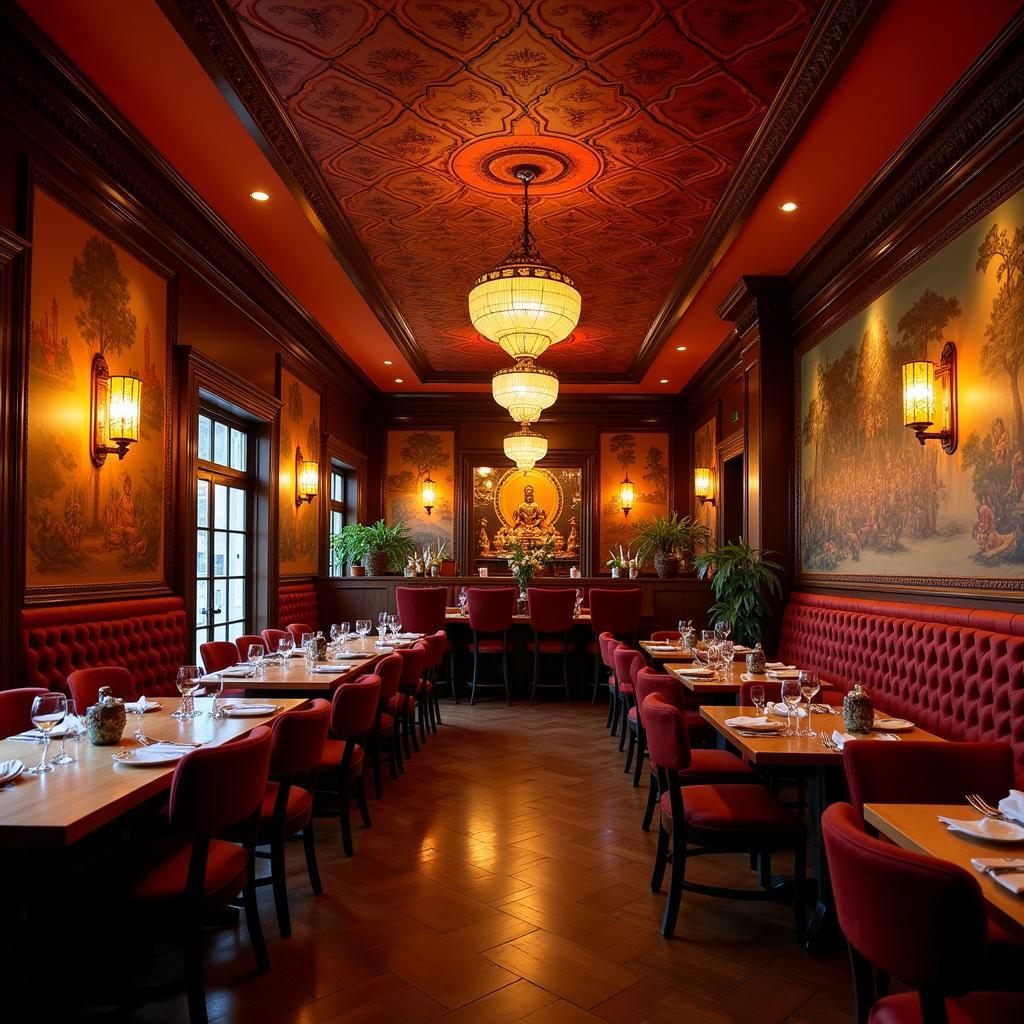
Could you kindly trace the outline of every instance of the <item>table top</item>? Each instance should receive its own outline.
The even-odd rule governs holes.
[[[639,645],[652,660],[658,662],[666,662],[693,661],[693,651],[672,645],[672,641],[658,641],[642,640]],[[734,661],[743,661],[751,649],[743,647],[737,649],[734,656]]]
[[[468,625],[468,615],[463,615],[457,607],[446,608],[446,623],[462,623]],[[584,610],[578,615],[574,616],[573,621],[574,624],[589,624],[591,621],[589,610]],[[529,624],[531,620],[529,614],[517,614],[513,615],[513,624]]]
[[[741,682],[731,673],[727,680],[696,677],[680,674],[678,670],[692,668],[690,663],[670,663],[665,663],[664,668],[690,691],[697,694],[719,694],[730,695],[739,694],[741,687]]]
[[[361,653],[363,657],[334,661],[329,658],[326,664],[337,667],[336,673],[309,672],[306,668],[304,657],[290,657],[286,669],[276,662],[266,664],[260,678],[224,677],[225,690],[243,686],[248,694],[292,692],[307,694],[331,693],[341,683],[350,681],[368,672],[388,652],[374,647],[375,637],[369,636],[364,638],[356,638],[348,642],[347,650]]]
[[[741,752],[744,758],[754,764],[765,766],[804,766],[841,765],[843,753],[826,749],[816,737],[803,737],[775,735],[742,736],[739,732],[725,725],[725,720],[742,715],[753,716],[759,714],[755,707],[700,706],[700,715]],[[843,730],[842,716],[838,713],[827,714],[815,712],[812,717],[812,727],[815,732]],[[908,740],[945,742],[942,738],[916,727],[908,732],[902,732],[898,735]],[[882,733],[871,733],[867,741]]]
[[[951,832],[937,820],[939,815],[966,820],[979,819],[978,813],[966,805],[878,804],[865,804],[864,821],[903,848],[957,864],[978,880],[985,898],[1007,924],[1016,930],[1024,932],[1024,898],[1015,896],[989,876],[977,872],[969,862],[974,857],[1004,857],[1022,855],[1021,844],[1003,844],[977,840]]]
[[[53,771],[39,776],[23,773],[0,793],[0,848],[32,845],[67,846],[169,788],[176,764],[138,768],[114,764],[110,757],[119,750],[139,746],[133,738],[138,716],[129,713],[124,735],[118,745],[95,746],[84,740],[68,744],[69,753],[78,759],[76,764],[55,767]],[[257,717],[211,719],[208,714],[210,699],[196,698],[196,706],[203,714],[195,719],[180,721],[169,717],[179,704],[176,698],[160,698],[163,709],[144,715],[145,734],[155,740],[200,742],[215,747],[274,719],[279,712]],[[16,757],[30,767],[39,761],[42,744],[8,739],[0,741],[0,761]],[[280,698],[273,702],[283,711],[305,703],[302,698]],[[57,755],[61,741],[55,740],[50,743],[49,758]],[[230,704],[260,703],[243,698],[231,698]]]

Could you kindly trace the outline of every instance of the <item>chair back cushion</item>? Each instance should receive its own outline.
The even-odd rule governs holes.
[[[643,708],[643,723],[647,736],[648,749],[652,760],[655,765],[666,770],[680,772],[684,771],[690,766],[691,752],[684,714],[680,709],[664,699],[660,693],[652,692],[646,697]]]
[[[469,625],[473,630],[488,633],[499,633],[510,629],[515,611],[518,593],[514,587],[469,587],[468,594]]]
[[[678,630],[665,629],[663,630],[656,630],[651,633],[650,639],[652,642],[663,641],[679,641],[680,635]]]
[[[320,619],[318,598],[316,588],[310,580],[305,582],[279,586],[278,597],[278,623],[311,623],[314,631],[318,628]]]
[[[537,633],[566,633],[572,628],[575,608],[575,589],[565,588],[530,587],[526,590],[531,626]]]
[[[683,706],[680,692],[682,688],[680,684],[666,673],[642,666],[636,674],[635,684],[635,696],[640,724],[645,726],[644,717],[644,701],[652,694],[657,694],[664,702],[675,706],[682,710]]]
[[[97,703],[100,686],[110,686],[112,695],[126,701],[133,701],[137,696],[134,683],[128,670],[118,666],[83,669],[70,673],[67,680],[70,696],[75,700],[76,710],[83,715],[89,707]]]
[[[313,699],[309,705],[285,711],[273,723],[270,763],[270,771],[276,774],[301,775],[310,772],[319,765],[331,718],[331,703],[322,699]]]
[[[28,687],[0,691],[0,739],[25,731],[33,727],[30,715],[33,702],[35,698],[48,692],[46,689],[38,687]]]
[[[638,588],[590,588],[589,595],[591,622],[594,633],[598,635],[606,630],[618,636],[634,636],[640,623],[642,604],[642,591]]]
[[[172,781],[169,806],[171,828],[184,835],[199,837],[211,837],[245,821],[261,806],[267,782],[272,743],[271,730],[261,725],[244,737],[216,747],[200,748],[188,754],[178,763]]]
[[[234,642],[228,641],[208,641],[200,645],[200,655],[206,672],[210,673],[219,672],[236,665],[241,661],[238,650]]]
[[[258,644],[264,647],[264,653],[272,653],[267,648],[262,634],[245,634],[236,638],[234,642],[237,650],[238,662],[246,662],[248,659],[248,647],[253,644]],[[276,647],[272,650],[276,651]]]
[[[408,648],[401,649],[396,652],[402,661],[402,669],[400,677],[399,688],[403,693],[414,693],[419,687],[425,661],[426,647],[421,641]]]
[[[398,586],[395,591],[399,618],[405,631],[431,634],[444,629],[448,597],[447,587],[432,587]]]
[[[280,640],[291,637],[289,630],[268,628],[263,630],[261,634],[262,640],[268,652],[277,652]]]
[[[155,696],[175,694],[177,669],[191,660],[186,641],[186,621],[183,601],[179,596],[114,602],[28,608],[21,613],[22,658],[23,678],[26,683],[67,693],[66,678],[71,671],[87,667],[122,666],[130,672],[137,692]]]
[[[373,728],[376,720],[381,684],[378,675],[368,674],[353,682],[340,685],[335,691],[332,703],[330,730],[333,737],[353,742]]]
[[[634,675],[640,671],[645,665],[645,660],[643,654],[624,644],[620,644],[615,650],[613,656],[615,678],[620,687],[625,684],[632,685]]]
[[[447,640],[447,633],[443,629],[434,633],[425,635],[419,642],[424,646],[424,671],[431,671],[443,662]]]
[[[292,636],[296,645],[301,645],[303,634],[316,633],[317,631],[313,626],[305,622],[292,622],[287,625],[286,629]]]
[[[794,592],[784,612],[779,653],[781,660],[818,669],[819,675],[847,692],[856,683],[865,684],[877,706],[891,714],[910,719],[925,729],[950,740],[996,740],[1009,743],[1013,750],[1017,786],[1024,789],[1024,615],[968,608],[846,598]]]
[[[380,699],[382,706],[386,707],[389,701],[397,694],[403,671],[404,661],[401,655],[397,653],[392,653],[381,659],[373,668],[380,681]]]
[[[900,743],[850,743],[844,752],[844,766],[853,805],[862,813],[864,803],[892,803],[951,804],[964,803],[966,794],[978,793],[993,804],[1005,796],[1014,783],[1012,751],[1008,744],[997,742],[970,742],[954,743],[905,741]]]
[[[856,809],[848,803],[836,803],[827,808],[822,817],[822,828],[840,927],[850,944],[874,966],[915,989],[955,995],[964,992],[976,974],[981,953],[985,949],[986,917],[984,900],[978,882],[963,869],[945,861],[904,850],[888,842],[872,838],[864,832]]]

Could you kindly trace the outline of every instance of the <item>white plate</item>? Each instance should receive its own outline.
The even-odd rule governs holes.
[[[11,759],[0,763],[0,786],[4,785],[12,781],[20,775],[24,770],[25,766],[23,762],[17,759]]]
[[[997,843],[1017,843],[1024,842],[1024,826],[1002,820],[985,817],[973,820],[960,820],[939,816],[938,820],[946,824],[950,831],[969,836],[969,837]]]
[[[189,751],[183,748],[175,749],[154,746],[148,747],[128,748],[110,756],[115,763],[134,767],[148,767],[165,765],[175,763],[185,756]]]
[[[273,704],[259,704],[257,705],[240,705],[230,706],[224,709],[225,715],[230,718],[240,718],[265,716],[276,712],[280,706]]]
[[[902,732],[914,729],[914,723],[910,721],[896,718],[875,718],[872,729],[887,732]]]

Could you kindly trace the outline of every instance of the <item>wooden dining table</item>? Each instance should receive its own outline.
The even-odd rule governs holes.
[[[651,661],[656,663],[673,662],[691,662],[694,658],[693,651],[678,646],[669,641],[657,641],[643,640],[638,644]],[[743,661],[751,648],[741,647],[735,651],[734,661]]]
[[[967,805],[903,804],[864,804],[863,814],[865,822],[902,848],[956,864],[977,879],[987,902],[1001,922],[1011,930],[1024,936],[1024,897],[1016,896],[990,876],[979,872],[970,863],[972,858],[987,857],[1024,857],[1024,844],[997,843],[968,837],[951,831],[937,819],[940,815],[954,819],[975,820],[981,816]]]
[[[22,774],[0,790],[0,849],[64,849],[169,789],[176,764],[133,767],[112,761],[112,754],[141,746],[134,738],[139,716],[129,713],[123,736],[117,745],[95,746],[86,739],[68,744],[69,751],[78,761],[41,775]],[[209,716],[210,698],[196,698],[195,705],[201,716],[179,721],[170,716],[180,703],[176,698],[159,698],[162,709],[142,715],[145,735],[154,740],[201,744],[205,747],[218,746],[273,720],[281,712],[305,703],[303,698],[275,698],[276,711],[256,716],[213,719]],[[42,752],[42,743],[7,739],[0,741],[0,761],[17,758],[30,767],[37,763]],[[233,697],[221,703],[242,707],[266,701]],[[60,739],[50,742],[49,760],[58,753]]]
[[[244,688],[247,696],[254,697],[281,694],[313,696],[329,695],[342,683],[349,682],[371,671],[378,661],[396,648],[387,646],[377,648],[375,636],[351,639],[345,649],[360,656],[355,658],[333,659],[329,657],[320,667],[331,671],[310,671],[306,666],[305,657],[291,656],[284,667],[278,659],[268,660],[257,677],[222,675],[225,689]],[[410,640],[401,646],[407,646],[414,642]]]
[[[460,624],[469,625],[469,614],[463,614],[458,607],[448,607],[446,611],[445,624]],[[588,625],[591,621],[589,609],[583,609],[578,615],[573,616],[573,625]],[[514,613],[512,620],[514,624],[529,624],[531,619],[529,614]]]
[[[681,683],[688,690],[705,698],[709,698],[711,703],[724,703],[735,704],[737,696],[740,692],[741,686],[739,678],[733,672],[721,678],[687,675],[687,671],[693,667],[691,662],[669,662],[664,665],[664,669]]]
[[[742,758],[766,774],[805,779],[807,784],[808,820],[811,844],[811,861],[817,889],[816,900],[807,929],[807,947],[810,952],[822,952],[833,948],[838,940],[839,933],[820,825],[821,815],[831,803],[848,798],[842,765],[843,753],[825,747],[816,734],[823,732],[843,731],[842,715],[834,708],[830,714],[814,713],[810,722],[815,736],[787,736],[776,734],[743,735],[736,729],[725,724],[727,719],[742,716],[758,716],[757,708],[701,705],[700,714]],[[916,727],[898,735],[909,740],[945,742],[942,738]],[[879,737],[886,734],[878,732],[855,742],[880,742]]]

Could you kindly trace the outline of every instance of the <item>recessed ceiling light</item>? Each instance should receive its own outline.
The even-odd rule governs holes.
[[[385,366],[389,366],[393,365],[393,364],[392,360],[388,359],[383,360]]]
[[[779,209],[783,212],[790,213],[794,212],[799,208],[799,204],[797,202],[790,200],[791,201],[786,201],[779,205]]]
[[[265,202],[269,200],[270,196],[267,192],[261,190],[251,191],[249,195],[252,199],[259,202]]]
[[[404,383],[404,379],[402,378],[395,378],[394,381],[396,384],[400,384]]]
[[[684,352],[687,350],[687,346],[683,345],[681,345],[676,347],[676,351],[680,352]]]
[[[661,378],[663,379],[660,379],[659,383],[663,385],[669,383],[669,380],[665,378]]]

